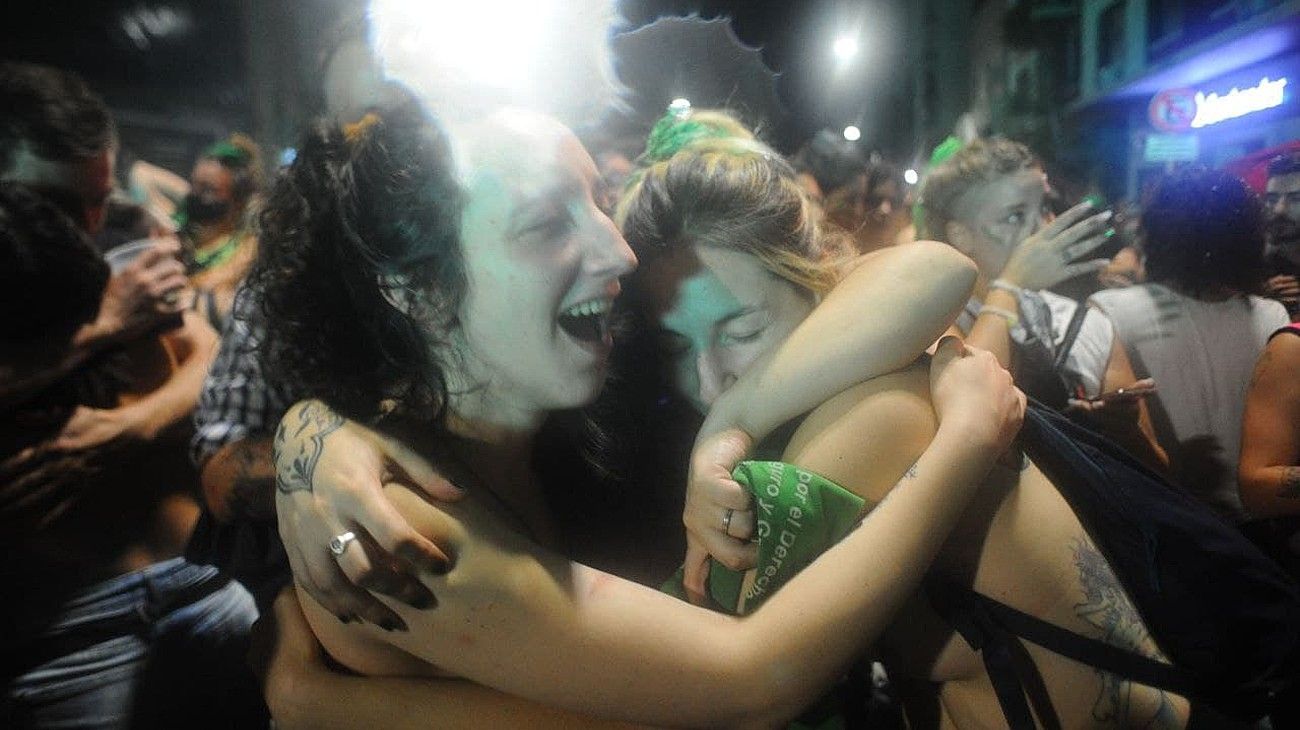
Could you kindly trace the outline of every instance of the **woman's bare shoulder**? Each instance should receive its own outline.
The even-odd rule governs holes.
[[[879,501],[916,460],[932,439],[937,424],[929,398],[928,372],[925,366],[918,364],[851,387],[815,409],[798,428],[784,452],[784,460],[820,474],[872,501]]]

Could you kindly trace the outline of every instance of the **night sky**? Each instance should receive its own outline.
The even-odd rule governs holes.
[[[116,106],[126,99],[133,108],[164,112],[170,106],[201,100],[226,119],[246,118],[250,101],[238,0],[55,0],[25,3],[19,10],[7,9],[0,37],[3,56],[60,65],[82,73]],[[910,90],[903,43],[905,29],[901,0],[621,0],[620,9],[632,28],[662,15],[697,13],[706,18],[731,16],[735,32],[746,43],[763,48],[763,60],[781,75],[777,90],[791,113],[797,135],[807,135],[823,126],[839,129],[850,123],[862,127],[864,145],[898,155],[906,154],[910,138]],[[856,27],[862,51],[852,65],[834,74],[830,46],[836,36]],[[288,5],[297,13],[326,17],[345,0],[299,0]]]

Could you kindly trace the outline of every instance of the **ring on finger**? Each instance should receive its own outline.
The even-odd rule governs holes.
[[[722,519],[724,534],[730,535],[729,531],[735,510],[731,508],[727,508]]]
[[[336,536],[330,540],[328,547],[331,553],[337,557],[342,556],[350,544],[358,538],[353,531],[347,531]]]

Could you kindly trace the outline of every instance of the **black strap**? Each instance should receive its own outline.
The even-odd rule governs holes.
[[[1060,371],[1064,365],[1069,353],[1075,342],[1088,312],[1088,306],[1084,303],[1079,303],[1076,307],[1067,326],[1063,339],[1057,348],[1054,364],[1054,369]]]
[[[1060,655],[1131,681],[1169,691],[1194,699],[1202,695],[1192,674],[1179,668],[1079,635],[1008,606],[963,586],[947,582],[927,584],[927,591],[936,609],[981,657],[1009,726],[1013,730],[1035,728],[1025,697],[1025,678],[1012,660],[1013,651],[1024,649],[1018,641],[1022,638]]]

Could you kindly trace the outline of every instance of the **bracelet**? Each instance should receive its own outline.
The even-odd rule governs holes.
[[[996,279],[989,284],[989,286],[994,289],[998,289],[1019,297],[1024,293],[1022,288],[1003,279]]]
[[[1009,328],[1014,329],[1019,325],[1019,318],[1015,313],[1003,308],[989,305],[981,306],[979,314],[991,314],[1003,318],[1007,323]]]

